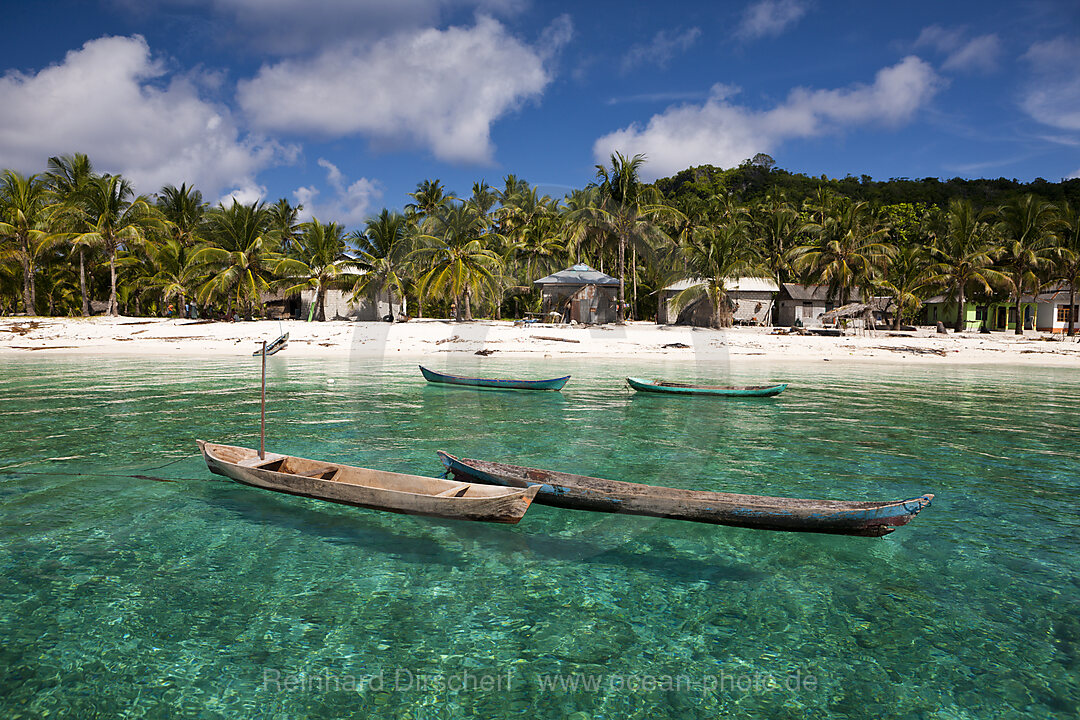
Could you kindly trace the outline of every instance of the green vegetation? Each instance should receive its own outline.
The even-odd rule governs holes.
[[[159,315],[194,302],[202,317],[263,314],[268,297],[313,293],[316,318],[325,320],[326,292],[337,288],[357,300],[378,295],[418,316],[517,317],[540,306],[533,280],[579,261],[619,277],[619,317],[654,317],[660,289],[677,280],[694,281],[676,299],[677,308],[706,297],[716,326],[732,323],[725,282],[743,275],[826,286],[836,302],[892,296],[905,318],[913,318],[928,297],[1020,303],[1020,296],[1080,281],[1080,180],[1022,183],[1010,180],[813,178],[779,169],[768,155],[759,155],[735,168],[695,167],[648,185],[639,179],[646,158],[613,154],[608,165],[598,165],[595,182],[562,198],[550,198],[511,174],[499,189],[477,181],[468,197],[458,197],[438,179],[423,179],[401,213],[383,209],[351,234],[331,219],[299,222],[303,208],[286,202],[208,206],[199,191],[185,184],[163,187],[153,196],[139,196],[124,177],[98,174],[86,154],[50,157],[46,173],[26,176],[10,170],[0,176],[0,314],[87,315],[94,309],[114,314]]]

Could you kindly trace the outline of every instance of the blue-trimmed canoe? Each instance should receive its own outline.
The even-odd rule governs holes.
[[[265,351],[267,356],[273,355],[287,347],[290,333],[286,332],[270,343],[266,344]],[[263,348],[261,347],[251,354],[254,356],[260,356],[263,352]]]
[[[649,381],[638,378],[628,377],[626,382],[636,391],[683,395],[694,395],[740,397],[766,397],[778,395],[786,389],[787,384],[781,384],[761,386],[715,386],[695,385],[662,381]]]
[[[422,366],[418,366],[427,382],[482,388],[523,390],[544,390],[559,391],[569,379],[569,375],[557,378],[542,380],[501,379],[493,378],[474,378],[438,373]]]
[[[456,480],[485,483],[512,488],[524,488],[541,485],[534,502],[562,508],[650,516],[765,530],[808,532],[877,537],[885,535],[910,521],[925,507],[929,506],[934,496],[930,494],[908,500],[891,502],[812,500],[687,490],[596,478],[492,462],[458,458],[441,451],[437,455]]]

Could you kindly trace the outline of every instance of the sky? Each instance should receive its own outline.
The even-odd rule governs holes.
[[[758,153],[767,153],[785,170],[816,176],[1042,178],[1051,181],[1080,176],[1080,1],[1072,0],[877,3],[864,0],[787,0],[564,3],[518,0],[1,0],[6,40],[0,47],[0,167],[42,173],[50,156],[84,151],[100,172],[122,173],[147,195],[166,185],[194,184],[210,203],[285,199],[305,205],[304,215],[356,227],[384,207],[401,209],[421,180],[436,179],[461,196],[479,180],[499,188],[511,173],[555,197],[588,184],[613,152],[645,155],[644,180],[668,176],[693,165],[735,166]]]

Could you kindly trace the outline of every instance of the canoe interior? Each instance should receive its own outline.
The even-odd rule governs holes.
[[[743,391],[755,391],[773,389],[779,385],[736,386],[724,386],[698,385],[657,380],[652,383],[657,386],[662,387],[697,389],[722,390]]]
[[[206,450],[211,457],[222,462],[243,468],[273,472],[338,483],[420,495],[464,497],[499,497],[507,494],[504,488],[356,467],[342,464],[271,453],[260,461],[256,450],[239,447],[206,443]]]

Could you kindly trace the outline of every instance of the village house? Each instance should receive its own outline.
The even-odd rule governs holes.
[[[753,325],[771,325],[775,298],[779,288],[773,280],[761,278],[738,278],[725,281],[725,287],[733,308],[733,319],[736,324]],[[701,282],[699,279],[686,279],[668,286],[661,290],[657,313],[657,324],[691,325],[705,327],[711,324],[712,309],[707,297],[701,297],[675,314],[673,300],[681,292]]]
[[[797,322],[803,325],[819,325],[821,315],[845,303],[830,297],[828,285],[803,285],[792,283],[784,283],[779,289],[776,298],[776,306],[774,322],[776,326],[794,326]],[[852,299],[858,298],[858,288],[853,288],[849,293]]]
[[[535,285],[540,288],[542,297],[542,312],[546,316],[553,312],[559,314],[560,319],[567,322],[573,321],[582,324],[603,324],[617,321],[618,292],[619,280],[596,270],[584,264],[577,264],[569,268],[534,281]]]

